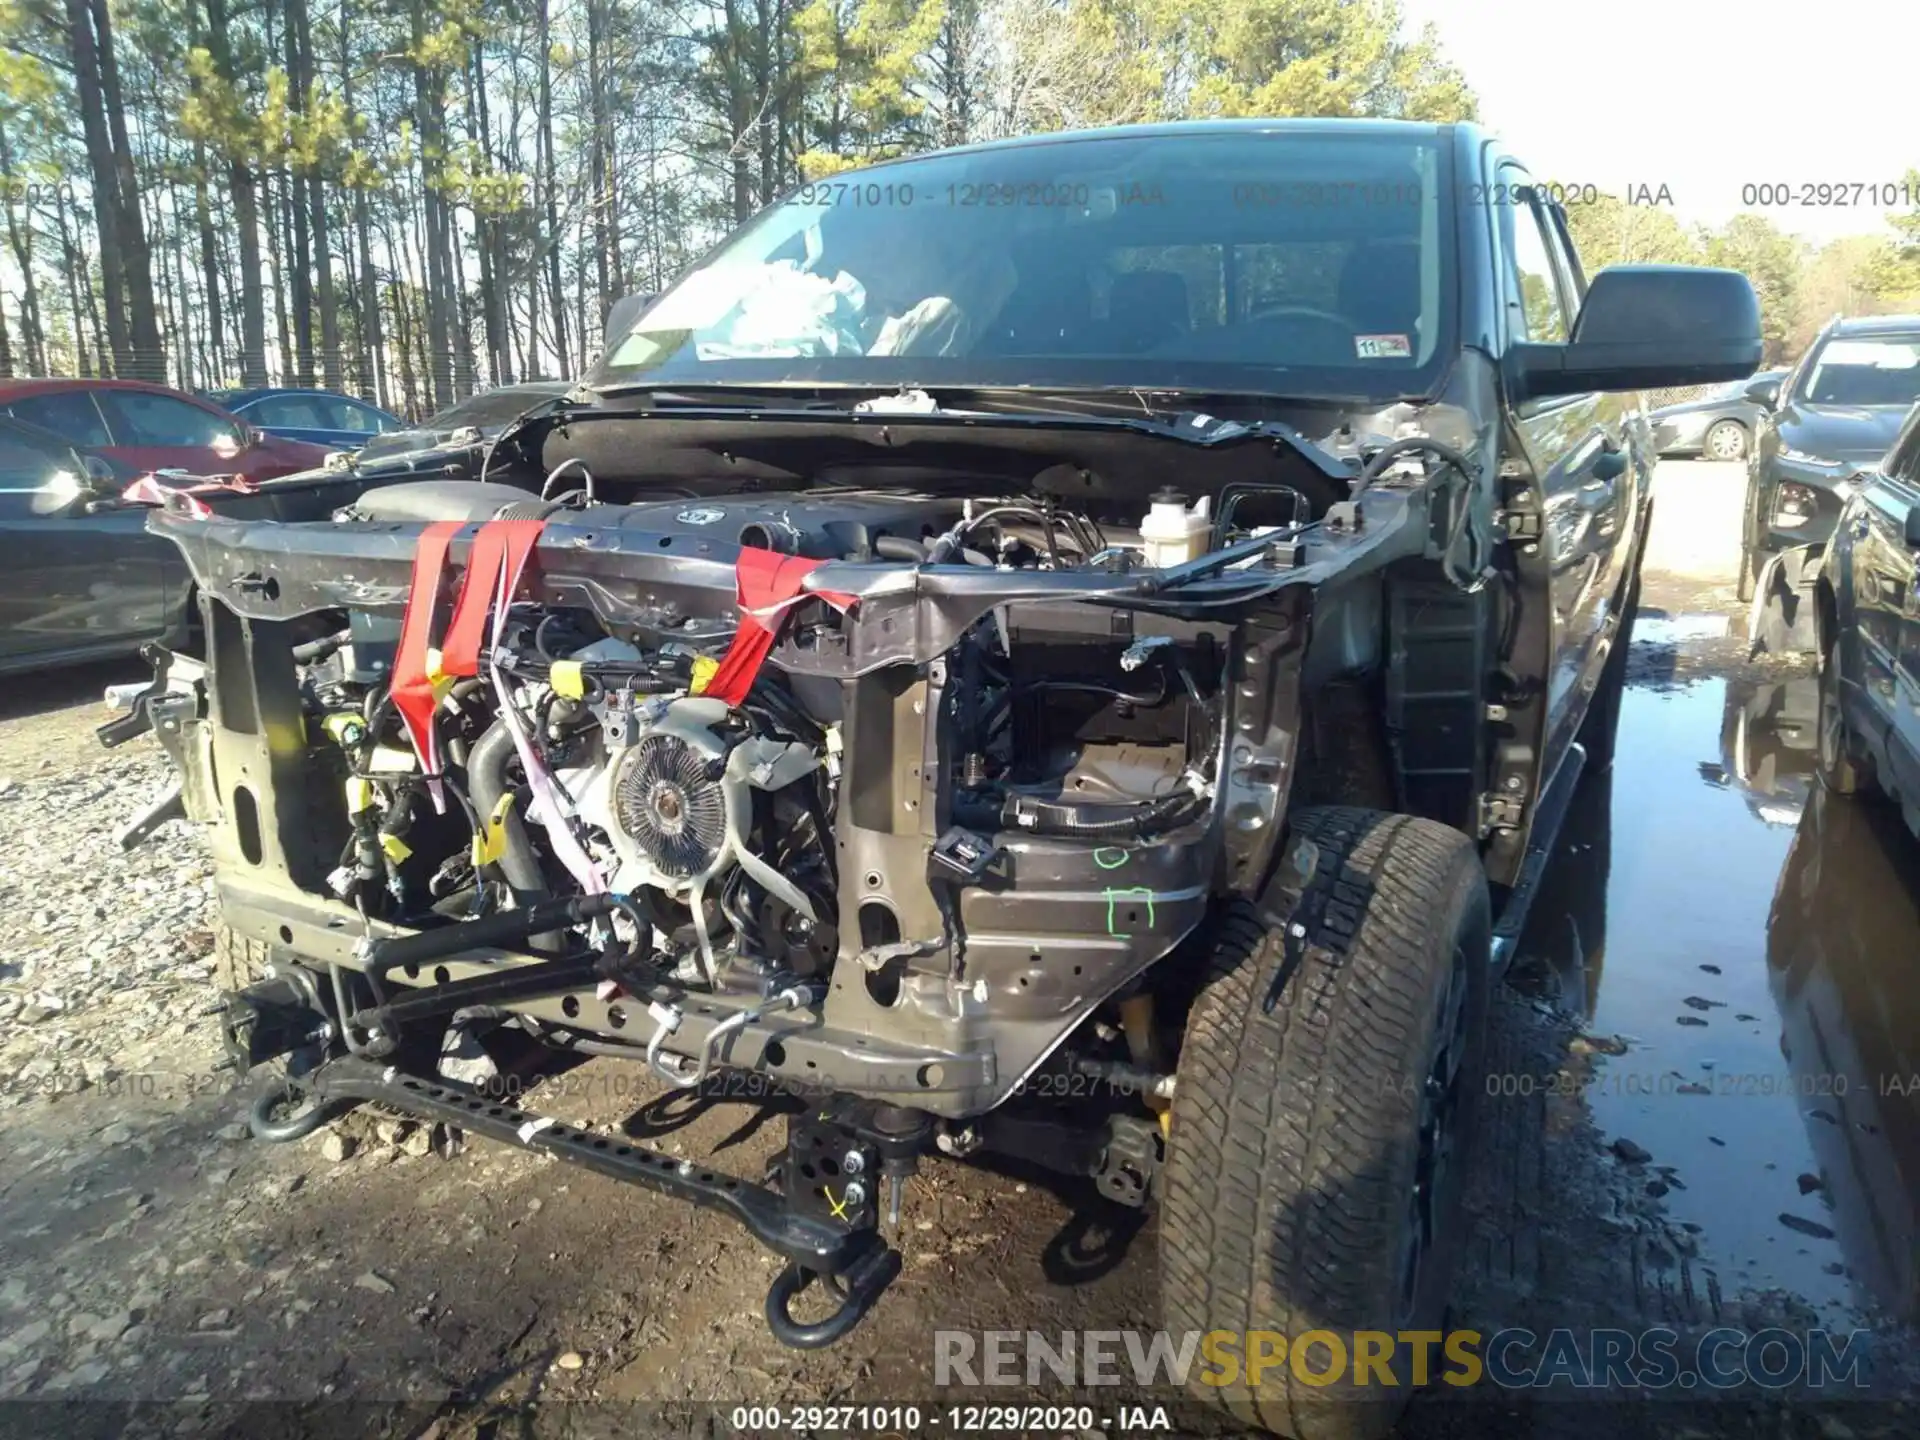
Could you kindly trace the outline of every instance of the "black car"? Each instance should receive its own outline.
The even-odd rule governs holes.
[[[536,381],[495,387],[460,400],[416,425],[393,430],[368,440],[355,454],[358,465],[383,464],[400,456],[463,447],[490,439],[527,410],[567,394],[573,385],[566,381]]]
[[[1884,456],[1908,408],[1920,399],[1920,316],[1842,319],[1829,323],[1782,382],[1756,381],[1748,388],[1751,397],[1768,408],[1749,462],[1739,594],[1743,601],[1752,598],[1755,582],[1770,553],[1825,541],[1859,474]]]
[[[1915,405],[1882,464],[1862,474],[1846,500],[1825,549],[1799,553],[1800,569],[1813,599],[1812,627],[1820,658],[1820,722],[1817,761],[1822,780],[1841,794],[1877,791],[1897,801],[1914,833],[1920,836],[1920,611],[1915,590],[1920,564],[1920,405]],[[1781,602],[1790,607],[1794,597],[1783,592]],[[1763,601],[1776,589],[1770,577]]]
[[[918,1168],[980,1153],[1073,1175],[1114,1206],[1158,1208],[1165,1328],[1243,1333],[1301,1316],[1343,1332],[1438,1326],[1459,1244],[1475,1097],[1485,1094],[1488,1001],[1583,770],[1606,767],[1617,733],[1655,458],[1639,390],[1749,376],[1762,355],[1756,298],[1738,272],[1651,265],[1584,273],[1562,212],[1498,143],[1471,125],[1257,120],[1052,135],[883,164],[771,207],[640,314],[572,393],[493,437],[481,472],[369,489],[352,507],[260,524],[153,515],[193,568],[211,640],[203,679],[143,704],[214,854],[223,916],[216,962],[233,1065],[262,1072],[247,1124],[264,1141],[310,1135],[339,1103],[378,1101],[730,1214],[784,1258],[763,1307],[778,1340],[811,1349],[847,1335],[901,1273],[899,1195]],[[770,1185],[493,1102],[438,1062],[468,1025],[477,1054],[524,1040],[619,1059],[684,1090],[725,1080],[801,1088]],[[1292,1374],[1212,1399],[1287,1434],[1325,1397]],[[1382,1434],[1409,1393],[1391,1379],[1347,1434]],[[526,504],[565,472],[585,503]]]
[[[1786,373],[1783,369],[1756,373],[1751,379],[1719,387],[1698,398],[1656,409],[1652,415],[1655,450],[1664,458],[1700,457],[1718,461],[1738,461],[1747,457],[1753,437],[1767,411],[1748,394],[1754,384],[1778,383]]]
[[[132,653],[145,640],[179,640],[186,630],[188,573],[176,546],[145,531],[146,510],[118,504],[118,495],[134,474],[107,458],[36,426],[0,416],[0,674]]]

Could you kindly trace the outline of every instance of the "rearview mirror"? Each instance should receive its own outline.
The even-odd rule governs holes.
[[[1510,347],[1505,363],[1507,385],[1514,401],[1554,395],[1689,386],[1747,378],[1759,366],[1763,353],[1758,303],[1747,276],[1729,269],[1666,265],[1627,265],[1605,268],[1594,277],[1567,344],[1520,344]]]
[[[1772,410],[1777,406],[1781,385],[1779,378],[1770,378],[1753,382],[1744,390],[1745,398],[1765,409]]]

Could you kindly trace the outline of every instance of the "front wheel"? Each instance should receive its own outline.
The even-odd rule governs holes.
[[[1312,1440],[1357,1440],[1386,1434],[1413,1393],[1414,1357],[1401,1333],[1440,1328],[1459,1234],[1466,1149],[1482,1089],[1490,972],[1490,898],[1476,850],[1463,834],[1427,819],[1349,808],[1304,810],[1289,819],[1288,866],[1311,875],[1280,928],[1268,928],[1253,907],[1237,903],[1221,916],[1210,974],[1194,1005],[1179,1057],[1160,1225],[1164,1324],[1175,1333],[1225,1331],[1235,1338],[1195,1374],[1194,1393],[1276,1433]],[[1269,987],[1285,971],[1285,986],[1269,1011]],[[1371,1347],[1375,1364],[1360,1374],[1361,1344]]]
[[[1748,436],[1746,429],[1738,421],[1724,420],[1714,424],[1705,435],[1703,442],[1703,451],[1706,458],[1713,461],[1738,461],[1743,459],[1747,453]]]
[[[1850,796],[1871,791],[1874,787],[1870,766],[1862,763],[1842,702],[1839,667],[1839,641],[1836,636],[1822,651],[1818,679],[1819,702],[1816,753],[1816,769],[1822,784],[1836,794]]]

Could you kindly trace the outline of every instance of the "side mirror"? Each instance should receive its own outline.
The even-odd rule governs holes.
[[[1605,268],[1594,277],[1567,344],[1521,344],[1510,347],[1503,366],[1511,400],[1578,393],[1678,387],[1748,378],[1760,364],[1763,352],[1758,302],[1747,276],[1729,269],[1666,265],[1630,265]]]
[[[1920,504],[1910,508],[1905,518],[1905,541],[1910,550],[1920,551]]]
[[[92,483],[74,468],[64,467],[52,471],[42,483],[32,491],[28,509],[36,516],[51,516],[62,515],[76,509],[94,493]]]
[[[1754,382],[1745,389],[1745,398],[1766,410],[1774,410],[1777,406],[1782,382],[1777,378],[1770,378]]]
[[[122,487],[120,479],[110,464],[97,454],[85,453],[80,456],[83,466],[85,479],[93,490],[100,495],[118,495]]]

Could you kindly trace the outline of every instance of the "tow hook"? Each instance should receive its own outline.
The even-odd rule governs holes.
[[[768,1325],[775,1338],[791,1348],[814,1349],[827,1346],[846,1336],[860,1321],[902,1269],[901,1253],[884,1244],[877,1244],[840,1276],[821,1276],[793,1261],[776,1276],[768,1293],[765,1312]],[[789,1308],[794,1297],[818,1279],[842,1301],[838,1309],[820,1321],[804,1324],[793,1319]]]

